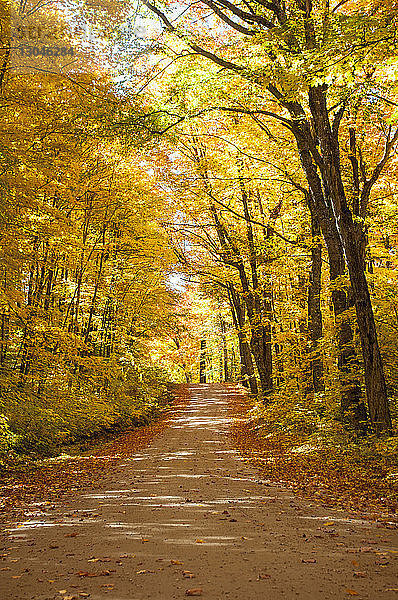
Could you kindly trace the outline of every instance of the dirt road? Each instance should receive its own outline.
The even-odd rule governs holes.
[[[190,387],[191,401],[178,412],[168,428],[145,450],[118,464],[116,470],[104,476],[100,489],[88,490],[79,497],[63,505],[31,507],[26,521],[8,532],[1,554],[0,595],[1,600],[55,599],[168,600],[197,595],[209,600],[227,599],[232,600],[335,600],[353,597],[372,600],[398,599],[398,534],[386,526],[349,518],[341,511],[324,509],[293,497],[290,491],[258,479],[258,475],[240,459],[229,443],[227,407],[228,394],[242,393],[237,387],[218,385],[196,385]]]

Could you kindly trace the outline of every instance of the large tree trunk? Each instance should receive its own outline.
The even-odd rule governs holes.
[[[268,343],[263,326],[252,324],[251,327],[251,331],[250,348],[255,360],[259,376],[263,396],[267,396],[272,390],[273,383],[272,378],[272,374],[269,362],[265,353]]]
[[[354,300],[363,356],[365,381],[369,411],[373,428],[378,433],[391,430],[391,421],[384,375],[372,305],[367,280],[365,275],[362,245],[362,240],[358,233],[358,228],[354,223],[352,214],[348,206],[341,174],[338,139],[336,133],[331,130],[326,102],[326,89],[322,86],[310,89],[309,95],[311,112],[314,120],[318,136],[324,164],[323,171],[323,177],[329,188],[335,218],[339,235],[345,254]]]
[[[329,188],[327,182],[323,186],[310,152],[308,138],[312,135],[308,122],[302,120],[300,128],[294,130],[301,161],[307,180],[310,192],[307,196],[310,211],[317,219],[321,229],[328,255],[330,281],[332,288],[332,301],[337,331],[338,363],[341,392],[341,410],[343,420],[358,430],[364,430],[367,417],[366,409],[361,392],[361,387],[356,374],[357,368],[357,359],[352,328],[347,311],[349,307],[348,294],[342,285],[336,283],[345,276],[346,266],[343,247],[336,223],[334,214],[330,205]],[[293,107],[292,113],[297,117],[297,107]]]
[[[258,387],[254,369],[253,361],[251,353],[250,346],[245,333],[240,331],[238,332],[239,348],[240,355],[242,368],[241,367],[241,372],[242,380],[243,384],[248,386],[252,394],[257,395],[258,393]]]
[[[350,224],[346,223],[341,226],[351,283],[354,295],[357,320],[361,343],[364,366],[365,381],[369,411],[372,425],[377,434],[386,431],[390,431],[392,427],[391,417],[389,409],[383,366],[378,342],[373,310],[367,280],[364,270],[360,268],[361,258],[354,242],[349,236]]]

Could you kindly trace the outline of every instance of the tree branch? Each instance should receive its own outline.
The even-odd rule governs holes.
[[[202,0],[202,2],[211,8],[217,16],[231,27],[241,33],[245,35],[255,35],[256,31],[251,30],[237,23],[231,19],[220,10],[214,3],[207,0]]]
[[[187,40],[185,35],[177,30],[177,29],[171,22],[164,13],[153,4],[147,0],[142,0],[144,5],[158,16],[165,26],[166,30],[174,34],[181,39],[186,42],[188,46],[198,54],[207,58],[216,64],[224,68],[230,69],[236,72],[242,72],[246,69],[244,67],[225,60],[213,53],[199,46],[195,43]]]
[[[210,0],[207,0],[206,5],[213,9],[215,12],[215,6],[220,5],[227,9],[235,15],[239,17],[243,21],[249,23],[253,22],[262,25],[268,29],[274,28],[275,24],[267,19],[263,16],[247,12],[242,10],[228,0],[218,0],[214,2]]]
[[[387,135],[383,156],[379,162],[375,167],[369,180],[365,180],[361,195],[361,216],[364,217],[366,212],[371,190],[374,185],[377,181],[383,169],[390,158],[392,149],[398,141],[398,126],[393,135],[392,134],[392,128],[390,125]]]
[[[275,235],[283,240],[288,243],[302,247],[307,248],[307,246],[301,243],[296,240],[292,240],[288,238],[281,234],[273,228],[268,225],[265,225],[261,222],[251,218],[249,219],[250,223],[260,226],[267,234],[271,234]],[[206,192],[209,197],[216,203],[225,209],[238,218],[248,222],[248,220],[246,216],[239,213],[215,197],[210,192]]]

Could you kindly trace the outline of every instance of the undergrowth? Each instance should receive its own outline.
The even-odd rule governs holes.
[[[38,395],[30,388],[11,387],[1,400],[0,421],[0,470],[6,470],[41,457],[50,457],[58,455],[65,446],[118,432],[132,427],[146,425],[154,419],[170,399],[164,374],[152,366],[144,369],[131,368],[122,375],[116,370],[105,386],[100,387],[81,378],[77,380],[73,387],[60,384],[59,380],[55,380],[53,385],[47,382],[45,394]]]
[[[236,418],[231,428],[234,443],[242,455],[260,470],[263,477],[273,481],[282,482],[290,486],[297,492],[327,504],[351,510],[378,514],[395,514],[398,509],[398,435],[381,438],[372,435],[360,437],[344,429],[343,425],[329,412],[321,415],[305,401],[275,399],[266,407],[262,404],[256,404],[248,398],[240,396],[234,399],[232,410]]]

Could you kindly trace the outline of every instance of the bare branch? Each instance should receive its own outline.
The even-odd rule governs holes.
[[[165,26],[166,30],[174,34],[181,39],[186,42],[188,46],[198,54],[207,58],[216,64],[224,68],[232,70],[236,72],[244,72],[244,67],[223,59],[211,52],[186,39],[185,35],[177,30],[177,29],[171,22],[164,13],[153,4],[147,0],[142,0],[143,4],[158,16]]]
[[[263,16],[247,12],[242,10],[228,0],[218,0],[215,2],[208,0],[205,4],[214,10],[214,7],[218,4],[222,6],[227,9],[243,21],[249,23],[253,22],[262,25],[268,29],[274,28],[275,24],[267,19]]]
[[[254,224],[259,226],[269,234],[275,235],[283,240],[288,243],[302,247],[307,248],[307,246],[301,243],[296,240],[292,240],[284,236],[277,231],[273,228],[268,225],[265,225],[261,222],[254,219],[249,219],[250,223]],[[243,220],[247,222],[248,220],[245,215],[239,213],[215,197],[209,192],[206,193],[216,203],[225,209],[238,218]]]
[[[379,178],[384,168],[391,156],[391,152],[398,141],[398,126],[396,129],[394,134],[392,134],[392,127],[390,126],[387,134],[386,141],[382,158],[375,167],[369,180],[365,180],[365,181],[361,195],[361,217],[365,216],[369,199],[371,190],[372,188]]]
[[[337,5],[333,8],[331,12],[333,13],[334,12],[339,8],[348,2],[350,0],[340,0]]]
[[[232,20],[219,9],[216,4],[208,0],[202,0],[202,2],[211,8],[217,16],[231,27],[236,30],[245,35],[255,35],[256,31],[251,30],[247,28]]]
[[[216,107],[214,108],[226,112],[233,112],[242,114],[246,114],[250,116],[257,115],[261,115],[268,116],[275,119],[279,121],[286,127],[291,130],[293,126],[293,122],[292,121],[273,112],[260,109],[252,110],[246,109],[242,109],[230,107]]]

